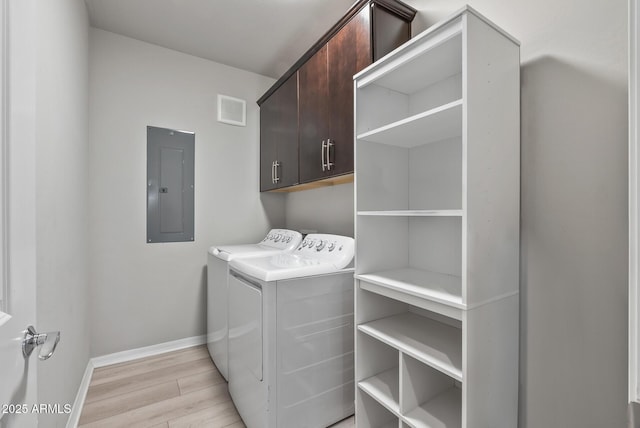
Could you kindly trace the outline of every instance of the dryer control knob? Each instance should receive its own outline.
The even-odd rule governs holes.
[[[320,240],[316,246],[316,251],[320,251],[323,250],[327,242],[323,240]]]
[[[334,242],[330,242],[332,243],[329,243],[328,247],[328,251],[331,252],[336,248],[336,243]]]

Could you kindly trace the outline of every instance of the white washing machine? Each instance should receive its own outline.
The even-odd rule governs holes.
[[[354,239],[347,237],[323,234],[309,234],[294,251],[276,256],[234,260],[230,263],[229,292],[229,390],[235,405],[248,428],[280,428],[325,427],[354,414],[354,359],[353,268],[350,268],[354,253]]]
[[[283,229],[272,229],[261,242],[255,244],[220,246],[213,246],[208,250],[207,273],[207,346],[210,354],[216,366],[225,379],[228,380],[228,267],[230,261],[234,259],[265,256],[273,255],[293,250],[298,247],[303,238],[299,232]]]

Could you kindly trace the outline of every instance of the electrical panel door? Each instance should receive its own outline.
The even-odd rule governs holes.
[[[194,241],[194,171],[195,133],[147,126],[147,243]]]

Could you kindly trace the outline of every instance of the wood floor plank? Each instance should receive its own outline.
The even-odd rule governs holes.
[[[160,401],[176,397],[180,395],[180,390],[177,381],[173,380],[168,382],[131,392],[96,401],[86,404],[83,408],[79,422],[79,426],[110,417]]]
[[[165,382],[198,374],[211,370],[212,365],[211,360],[204,359],[178,364],[168,367],[144,372],[114,381],[96,385],[90,385],[85,402],[89,403],[142,389]]]
[[[140,363],[150,363],[159,360],[170,358],[193,355],[203,356],[207,354],[207,347],[203,345],[163,353],[140,358],[97,368],[96,367],[96,372],[109,371],[120,369],[120,368],[134,365]]]
[[[192,412],[184,416],[174,419],[168,421],[169,428],[193,428],[197,427],[220,428],[237,421],[241,419],[232,401],[228,401],[219,403],[196,412]]]
[[[193,375],[184,377],[177,379],[181,394],[185,394],[221,383],[225,383],[225,380],[215,367],[212,367],[211,370]]]
[[[201,421],[196,424],[192,424],[191,427],[206,428],[222,428],[239,423],[241,423],[243,427],[244,425],[236,411],[235,413],[224,415],[219,415],[213,418]]]
[[[246,428],[246,427],[242,421],[238,421],[229,425],[225,425],[224,427],[221,428]]]
[[[348,428],[355,427],[355,418],[356,417],[352,416],[350,417],[338,422],[330,427],[328,428]]]
[[[95,369],[91,379],[91,385],[98,385],[122,379],[152,370],[160,369],[187,362],[210,358],[205,345],[167,353],[123,363],[97,368]]]
[[[219,384],[208,388],[204,389],[152,404],[107,418],[87,424],[84,428],[109,428],[118,427],[137,428],[148,427],[187,415],[215,405],[215,404],[231,400],[226,384]]]

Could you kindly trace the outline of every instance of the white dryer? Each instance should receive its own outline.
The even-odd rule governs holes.
[[[208,250],[207,273],[207,346],[210,354],[216,366],[225,379],[228,380],[228,266],[230,261],[236,259],[274,255],[293,250],[298,247],[303,238],[299,232],[283,229],[272,229],[261,242],[254,244],[238,245],[213,246]]]
[[[234,260],[230,264],[229,293],[229,390],[235,405],[248,428],[279,428],[326,427],[354,413],[354,367],[353,270],[350,266],[354,255],[354,239],[347,237],[323,234],[309,234],[295,251],[275,256]]]

